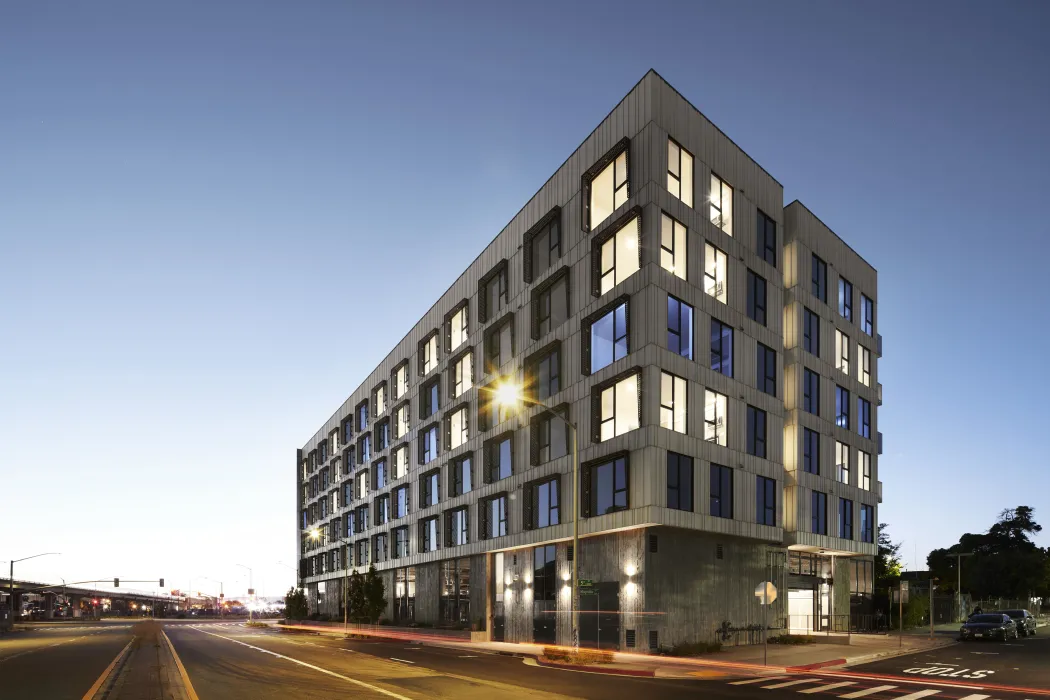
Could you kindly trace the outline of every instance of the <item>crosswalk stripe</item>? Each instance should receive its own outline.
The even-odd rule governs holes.
[[[893,700],[919,700],[922,698],[940,693],[940,690],[932,689],[925,689],[896,698]]]
[[[729,683],[731,685],[744,685],[763,682],[766,682],[774,680],[782,680],[790,677],[788,676],[773,676],[769,677],[764,677],[754,678],[742,681],[737,681]]]
[[[887,685],[882,685],[842,695],[839,697],[845,700],[852,700],[856,698],[859,698],[874,694],[882,691],[895,689],[899,686]]]
[[[778,689],[808,683],[816,682],[820,679],[809,678],[807,679],[793,680],[766,686],[762,686],[762,689]]]
[[[985,700],[991,696],[983,694],[972,694],[959,699],[960,700]]]
[[[831,690],[856,684],[856,682],[850,681],[843,681],[845,682],[840,682],[818,686],[814,688],[810,688],[803,690],[797,692],[804,694],[811,694]]]

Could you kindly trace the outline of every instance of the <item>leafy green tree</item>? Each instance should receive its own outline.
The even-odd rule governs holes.
[[[303,589],[291,587],[285,597],[285,614],[288,619],[297,620],[302,620],[308,616],[308,607],[306,595]]]
[[[347,598],[348,615],[350,619],[356,622],[363,622],[368,621],[366,600],[364,583],[365,579],[359,572],[355,571],[350,575],[349,580]]]
[[[371,566],[364,579],[363,586],[365,603],[364,608],[364,617],[372,624],[376,623],[386,609],[387,603],[385,585],[382,579],[377,573],[374,566]]]
[[[899,556],[901,544],[893,542],[888,531],[889,525],[881,522],[878,529],[878,553],[874,563],[874,588],[881,591],[896,586],[896,582],[900,577],[902,566]]]

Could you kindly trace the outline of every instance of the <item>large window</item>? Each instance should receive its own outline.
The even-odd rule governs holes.
[[[420,464],[425,464],[429,463],[437,458],[439,450],[439,431],[438,426],[434,424],[423,429],[419,436],[420,457],[419,460]]]
[[[449,352],[455,351],[468,340],[468,306],[464,303],[454,312],[449,320],[449,341],[448,348]]]
[[[727,258],[725,253],[709,243],[705,243],[704,266],[704,292],[723,304],[727,303]]]
[[[687,385],[685,379],[666,372],[661,372],[661,427],[669,429],[683,434],[687,432]]]
[[[864,294],[861,294],[861,330],[869,336],[873,336],[874,320],[874,302]]]
[[[394,491],[394,497],[395,509],[394,518],[400,518],[407,516],[409,509],[409,486],[405,485],[398,488]]]
[[[732,214],[733,202],[733,190],[731,186],[715,174],[712,173],[710,183],[710,219],[713,224],[729,235],[733,236],[733,218]]]
[[[389,560],[389,533],[381,533],[373,536],[373,561],[378,564]]]
[[[763,458],[767,457],[766,441],[767,433],[767,416],[766,412],[753,406],[747,405],[747,448],[748,454]]]
[[[371,434],[365,434],[359,438],[358,445],[359,464],[363,465],[368,463],[372,457],[372,438]]]
[[[359,432],[365,430],[369,423],[369,411],[368,400],[359,403],[356,410],[357,412],[357,427]]]
[[[693,317],[693,307],[673,296],[668,295],[667,315],[668,335],[668,346],[672,351],[689,359],[693,357],[692,339]]]
[[[627,456],[617,456],[606,461],[588,466],[584,473],[583,493],[584,505],[587,509],[586,516],[590,518],[628,509],[629,505],[627,479]]]
[[[479,507],[482,513],[483,519],[482,532],[485,538],[490,539],[504,536],[508,533],[507,522],[507,494],[502,494],[480,502]]]
[[[589,229],[593,230],[613,213],[616,209],[628,200],[628,172],[627,153],[626,149],[614,158],[590,180],[589,205]]]
[[[777,265],[777,241],[776,222],[759,209],[757,215],[756,238],[756,251],[761,258],[774,267]]]
[[[704,440],[723,446],[727,446],[727,397],[720,393],[707,389],[705,393],[705,427]]]
[[[836,386],[836,425],[849,430],[850,424],[850,392],[846,389],[840,386]]]
[[[385,380],[377,386],[373,392],[374,416],[379,417],[386,411],[387,405],[386,384]]]
[[[859,463],[860,488],[867,491],[872,490],[872,469],[871,454],[864,451],[858,451]]]
[[[513,474],[512,453],[512,433],[507,433],[489,440],[484,444],[484,460],[487,483],[492,483],[509,477]]]
[[[393,423],[394,438],[397,439],[403,438],[408,433],[410,426],[410,416],[409,403],[406,401],[398,406],[394,411],[394,425]]]
[[[823,535],[827,535],[827,494],[822,492],[813,491],[811,495],[811,530],[814,534]]]
[[[803,428],[803,471],[809,473],[819,475],[820,471],[819,467],[820,461],[820,436],[818,432],[808,428]]]
[[[420,342],[419,351],[420,376],[424,376],[436,368],[438,363],[438,334],[436,330],[426,338]]]
[[[660,255],[660,263],[662,267],[681,279],[687,279],[687,230],[685,226],[666,214],[661,214]]]
[[[435,414],[440,410],[440,378],[436,377],[420,388],[419,402],[420,418],[425,419]]]
[[[820,357],[820,323],[819,316],[814,312],[808,308],[804,308],[803,339],[803,346],[805,350],[816,357]]]
[[[858,396],[858,431],[861,436],[867,438],[871,438],[871,403],[866,399]]]
[[[568,274],[563,274],[559,272],[540,287],[535,290],[532,300],[532,338],[537,339],[541,338],[562,324],[568,318],[569,308],[568,302],[569,284]]]
[[[513,316],[509,314],[503,321],[489,328],[485,333],[484,346],[486,373],[496,372],[501,367],[510,362],[514,355]]]
[[[747,313],[750,318],[764,326],[767,324],[767,284],[765,279],[749,269],[747,271]]]
[[[865,543],[873,544],[875,541],[875,509],[873,505],[860,504],[860,540]]]
[[[456,398],[462,395],[473,386],[473,352],[466,352],[453,362],[450,372],[452,398]]]
[[[469,438],[469,417],[468,406],[464,405],[450,413],[448,419],[449,423],[448,428],[448,434],[449,440],[448,449],[455,449],[461,446],[467,442]]]
[[[395,544],[394,558],[402,558],[409,556],[409,535],[407,525],[393,529]]]
[[[811,263],[811,292],[815,297],[823,302],[827,303],[827,267],[826,262],[813,253]]]
[[[531,443],[532,454],[531,459],[533,464],[542,464],[564,456],[568,453],[568,433],[565,422],[548,411],[544,411],[532,417],[530,429],[533,431]],[[556,409],[560,415],[565,415],[563,411]]]
[[[776,480],[760,476],[756,476],[756,519],[759,524],[776,527],[777,523],[776,494]]]
[[[375,498],[375,522],[376,526],[388,523],[390,519],[390,494],[383,494],[385,495]]]
[[[815,415],[820,415],[820,375],[805,367],[803,379],[803,410]]]
[[[387,464],[385,459],[380,459],[375,462],[372,468],[373,474],[373,480],[374,490],[379,490],[385,487],[388,483],[387,472]]]
[[[634,373],[597,390],[599,399],[598,424],[599,429],[596,441],[602,442],[638,428],[640,423],[639,383],[641,375]]]
[[[838,329],[835,330],[836,364],[836,368],[848,375],[850,371],[850,340],[848,336]]]
[[[450,492],[452,497],[463,495],[471,491],[473,482],[472,465],[472,454],[467,454],[459,457],[450,463]]]
[[[448,512],[447,516],[448,520],[450,546],[461,546],[469,543],[469,530],[468,509],[467,505],[462,507]]]
[[[389,418],[385,418],[376,424],[375,433],[376,451],[382,451],[389,447],[391,441],[390,424]]]
[[[361,471],[356,478],[356,498],[359,499],[365,498],[369,492],[370,474],[366,471]]]
[[[420,539],[419,546],[421,552],[430,552],[437,551],[440,546],[439,531],[439,517],[436,516],[420,521]]]
[[[401,478],[407,474],[409,466],[409,448],[407,443],[399,446],[392,451],[392,456],[393,478],[397,479]]]
[[[733,486],[732,469],[728,467],[711,463],[710,468],[710,503],[711,515],[716,517],[733,518]]]
[[[668,451],[667,456],[667,508],[688,511],[693,511],[693,459],[688,456]]]
[[[776,352],[771,348],[761,343],[757,343],[757,350],[756,385],[759,390],[776,397],[776,380],[777,376],[776,365]]]
[[[558,393],[561,389],[560,378],[560,346],[556,346],[548,352],[530,362],[529,372],[532,385],[532,393],[538,400],[543,401]]]
[[[611,290],[618,284],[639,270],[640,266],[640,248],[639,244],[640,228],[640,216],[635,216],[600,242],[595,241],[595,245],[599,245],[599,280],[598,291],[602,295]]]
[[[668,167],[667,188],[669,192],[688,206],[693,206],[693,156],[673,140],[668,138]]]
[[[528,244],[531,255],[529,275],[525,281],[529,282],[546,271],[560,258],[562,249],[561,244],[560,225],[558,212],[552,212],[550,216],[544,217],[545,221],[538,229],[531,231],[528,237]]]
[[[843,498],[839,498],[839,531],[838,536],[843,539],[853,540],[853,501]]]
[[[393,399],[400,399],[406,395],[408,384],[408,361],[406,360],[397,367],[393,373]]]
[[[711,322],[710,345],[710,356],[711,368],[715,371],[729,377],[733,377],[733,327],[712,317]]]
[[[859,374],[858,378],[861,384],[865,386],[870,386],[871,380],[870,370],[871,366],[871,352],[866,348],[858,344],[858,351],[859,355],[858,360]]]
[[[534,483],[526,487],[529,491],[529,496],[532,504],[527,508],[528,524],[528,529],[541,528],[560,524],[560,510],[559,481],[557,477],[552,477],[543,481]]]
[[[854,320],[852,311],[853,303],[853,286],[846,278],[839,277],[838,294],[839,312],[841,316],[850,321]]]
[[[485,314],[482,320],[484,321],[493,318],[507,306],[508,300],[508,278],[506,265],[501,264],[498,268],[490,272],[483,281],[483,286],[482,290]]]
[[[438,504],[440,497],[440,470],[435,469],[423,474],[420,478],[419,492],[420,502],[419,508],[431,507]]]
[[[849,445],[836,440],[835,447],[836,479],[840,482],[846,484],[850,484],[851,478],[850,451]]]
[[[590,323],[589,336],[585,336],[590,359],[589,372],[593,373],[626,356],[629,350],[627,322],[628,304],[624,301]]]

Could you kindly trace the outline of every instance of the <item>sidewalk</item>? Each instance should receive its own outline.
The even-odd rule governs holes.
[[[435,634],[436,630],[418,634],[419,630],[408,628],[379,627],[366,630],[352,630],[358,635],[483,652],[526,657],[526,663],[604,673],[679,678],[706,678],[734,675],[754,675],[850,666],[886,657],[917,652],[950,644],[955,640],[941,634],[931,639],[921,635],[852,635],[848,644],[767,645],[767,663],[763,664],[763,645],[729,647],[717,653],[695,657],[677,657],[621,652],[613,652],[613,663],[580,667],[568,667],[562,664],[551,664],[542,660],[544,645],[473,641],[448,635]],[[342,637],[342,628],[307,622],[293,625],[274,625],[279,629],[297,630]]]

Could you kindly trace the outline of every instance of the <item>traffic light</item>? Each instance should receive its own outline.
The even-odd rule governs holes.
[[[160,578],[159,581],[159,587],[163,588],[164,586],[164,578]]]
[[[115,577],[113,580],[113,586],[115,587],[119,587],[119,578]]]

